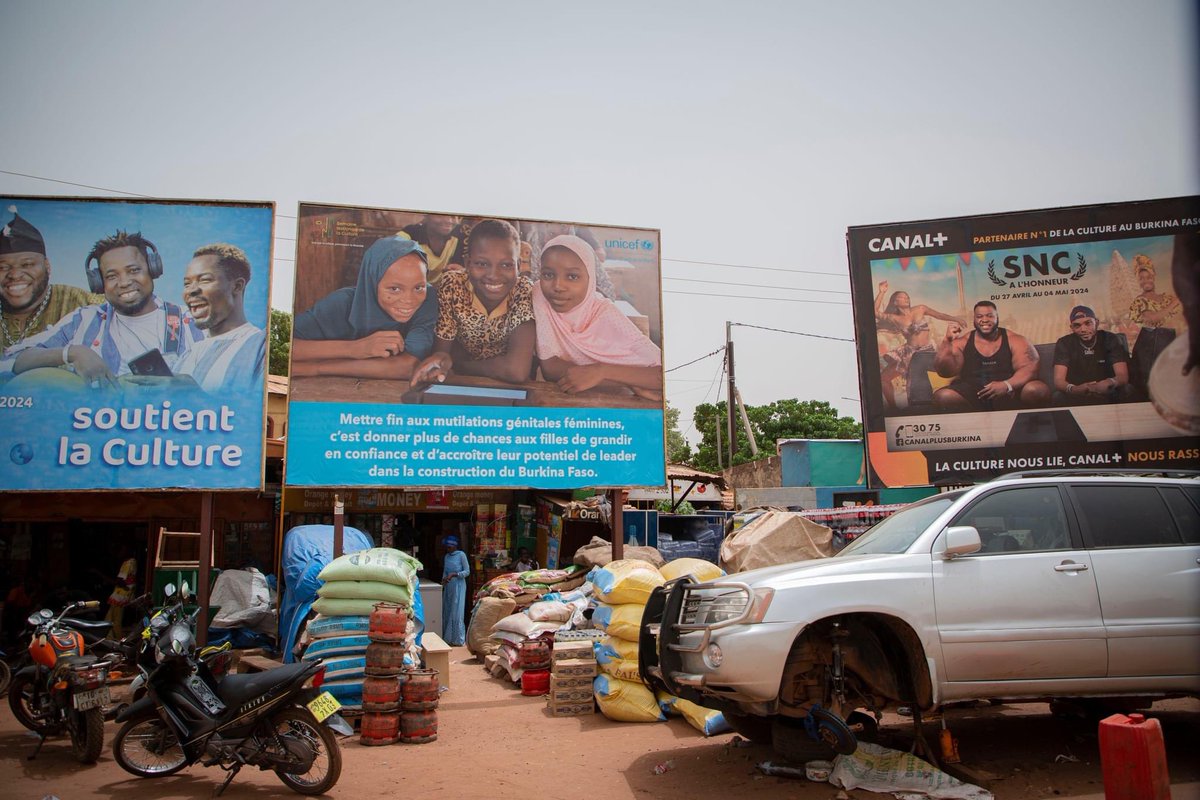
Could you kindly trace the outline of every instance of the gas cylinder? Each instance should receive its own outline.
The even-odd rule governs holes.
[[[1099,740],[1105,800],[1170,800],[1170,782],[1161,727],[1157,719],[1146,719],[1140,714],[1114,714],[1099,722]]]

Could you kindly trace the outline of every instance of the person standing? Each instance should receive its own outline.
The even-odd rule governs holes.
[[[118,570],[114,588],[107,601],[109,606],[106,618],[112,625],[113,638],[119,640],[124,636],[123,628],[124,612],[133,597],[136,583],[137,563],[128,547],[123,547],[120,553],[122,560]]]
[[[459,542],[456,536],[450,535],[445,540],[446,551],[443,562],[443,607],[442,612],[443,632],[445,641],[452,646],[463,646],[466,641],[465,613],[466,579],[469,574],[469,565],[465,553],[458,549]]]

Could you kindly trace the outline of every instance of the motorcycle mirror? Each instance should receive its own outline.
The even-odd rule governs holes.
[[[188,599],[190,596],[190,588],[188,582],[184,581],[182,584],[181,595],[184,600]]]
[[[177,589],[173,583],[168,583],[163,587],[164,596],[168,598],[173,597]]]

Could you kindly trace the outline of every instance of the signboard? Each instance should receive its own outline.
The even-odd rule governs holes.
[[[1200,225],[1200,197],[1189,197],[850,228],[847,234],[859,355],[861,388],[873,487],[978,481],[1016,470],[1090,468],[1195,468],[1200,466]]]
[[[306,204],[299,206],[286,483],[293,486],[526,487],[561,489],[665,484],[660,255],[657,230]]]
[[[158,201],[0,196],[0,348],[0,490],[258,489],[262,487],[265,386],[273,204],[196,201]]]

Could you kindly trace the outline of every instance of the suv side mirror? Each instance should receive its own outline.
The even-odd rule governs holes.
[[[972,526],[953,526],[946,529],[944,535],[945,547],[943,553],[943,558],[948,559],[977,552],[981,549],[982,545],[980,535],[977,529]]]

